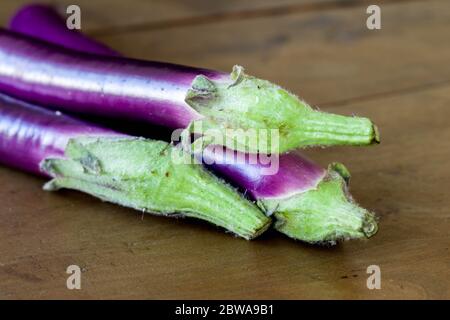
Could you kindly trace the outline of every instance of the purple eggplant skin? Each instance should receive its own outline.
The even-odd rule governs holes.
[[[62,157],[69,139],[82,136],[115,137],[125,137],[125,135],[109,129],[104,128],[64,115],[57,111],[47,110],[13,98],[0,94],[0,163],[12,167],[37,175],[49,177],[50,176],[40,170],[40,165],[41,161],[47,158],[58,157]]]
[[[191,87],[191,83],[197,75],[202,74],[211,79],[218,79],[229,76],[219,72],[163,63],[95,55],[91,53],[77,52],[55,45],[13,32],[0,29],[0,91],[8,95],[41,105],[57,107],[62,110],[79,113],[108,116],[115,118],[136,120],[152,123],[171,128],[185,128],[193,121],[202,117],[184,101],[186,93]]]
[[[14,30],[25,35],[39,38],[46,41],[56,43],[64,47],[89,53],[111,56],[119,56],[119,53],[104,45],[93,40],[76,30],[71,30],[66,27],[60,27],[67,25],[62,16],[51,6],[34,3],[22,7],[17,11],[9,23],[9,29]]]
[[[308,191],[314,188],[325,178],[327,171],[307,158],[298,151],[280,155],[276,157],[270,157],[270,163],[264,164],[256,154],[245,154],[239,151],[227,149],[217,145],[209,145],[200,153],[195,156],[203,163],[213,171],[247,192],[254,200],[278,198],[287,198],[294,195]],[[271,166],[278,166],[277,174],[267,174]],[[252,159],[259,159],[253,162]]]

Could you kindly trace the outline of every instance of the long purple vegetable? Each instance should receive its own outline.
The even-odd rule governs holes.
[[[244,198],[235,190],[198,165],[174,164],[172,160],[173,153],[177,153],[179,157],[191,157],[180,149],[161,141],[132,137],[77,120],[59,113],[34,106],[0,94],[0,162],[9,166],[33,173],[54,177],[44,188],[48,190],[56,190],[62,188],[76,189],[95,196],[104,200],[143,211],[163,215],[181,215],[202,219],[224,228],[246,239],[252,239],[266,230],[270,224],[270,218],[266,217],[254,204]]]
[[[215,162],[211,167],[218,173],[248,192],[266,212],[272,213],[276,220],[275,227],[280,231],[294,238],[310,242],[333,242],[342,238],[353,238],[368,237],[374,234],[377,228],[373,215],[356,205],[351,198],[347,191],[346,181],[350,177],[348,172],[341,164],[335,164],[324,170],[305,158],[298,152],[281,155],[279,159],[279,172],[274,175],[267,175],[262,172],[268,168],[260,164],[251,164],[247,161],[238,163],[232,159],[226,159],[219,153],[213,153],[213,146],[209,146],[202,154],[206,163]],[[107,55],[112,50],[92,40],[85,46],[85,36],[80,33],[74,32],[65,28],[64,22],[50,6],[32,5],[23,8],[11,21],[11,27],[16,31],[20,32],[77,50],[100,54]],[[232,156],[241,158],[246,156],[236,152]],[[39,27],[45,25],[45,30]]]
[[[241,67],[234,67],[231,75],[222,72],[164,63],[94,55],[56,46],[8,30],[0,30],[0,90],[8,95],[43,105],[56,107],[67,111],[141,121],[173,128],[185,128],[190,132],[213,136],[220,134],[225,138],[223,144],[241,151],[282,153],[295,148],[316,145],[367,145],[378,141],[378,133],[372,122],[368,118],[342,116],[316,111],[292,94],[272,83],[246,75]],[[265,134],[269,130],[276,130],[280,139],[259,136],[258,144],[248,140],[246,134],[236,134],[238,129],[248,133],[251,129]]]

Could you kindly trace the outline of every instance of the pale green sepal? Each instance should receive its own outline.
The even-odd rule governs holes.
[[[374,214],[356,204],[348,192],[345,180],[339,173],[333,170],[333,166],[330,166],[327,176],[314,189],[283,199],[266,199],[257,203],[265,210],[273,212],[274,224],[275,229],[295,239],[311,243],[319,243],[334,244],[340,240],[366,238],[373,236],[377,230],[377,223]]]
[[[71,140],[66,148],[65,159],[45,159],[41,164],[42,170],[55,178],[44,186],[46,190],[56,190],[60,188],[74,189],[85,192],[104,200],[139,210],[161,215],[181,215],[202,219],[222,227],[246,239],[251,239],[259,235],[269,227],[271,220],[262,213],[255,205],[244,198],[234,189],[199,165],[189,162],[192,157],[173,146],[164,142],[133,138],[79,138]],[[185,157],[183,163],[175,163],[172,158],[173,151],[179,153],[178,157]]]
[[[223,144],[229,148],[247,152],[281,153],[298,148],[312,146],[353,145],[368,145],[379,142],[379,135],[376,127],[368,118],[339,115],[317,111],[293,94],[271,82],[246,75],[242,67],[235,66],[229,78],[224,78],[220,80],[211,80],[201,74],[195,78],[185,100],[192,107],[204,117],[196,121],[198,126],[190,126],[190,132],[224,137]],[[270,130],[277,130],[278,136],[273,138]],[[249,135],[255,132],[256,139],[248,139]],[[237,129],[245,131],[241,134],[235,134]]]

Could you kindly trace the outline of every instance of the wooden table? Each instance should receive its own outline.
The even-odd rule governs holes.
[[[419,1],[336,1],[330,0],[234,1],[137,1],[77,0],[82,10],[82,30],[129,56],[228,70],[236,63],[244,65],[250,73],[283,85],[323,110],[344,114],[356,114],[371,117],[381,129],[382,145],[365,148],[334,148],[308,151],[309,155],[324,165],[332,161],[344,162],[353,173],[352,193],[362,205],[375,211],[380,218],[379,233],[371,240],[347,242],[332,248],[312,247],[272,232],[253,242],[236,239],[207,224],[186,220],[169,219],[147,215],[100,201],[80,193],[68,191],[50,193],[40,190],[44,180],[5,168],[0,168],[0,298],[147,298],[207,298],[222,299],[257,298],[293,299],[310,298],[396,298],[449,298],[450,276],[449,232],[450,220],[450,2],[445,0]],[[372,2],[380,4],[382,12],[382,30],[366,29],[366,7]],[[82,266],[82,290],[66,289],[66,267],[73,264]],[[369,290],[366,285],[368,265],[378,265],[381,269],[381,290]],[[6,0],[0,2],[0,22],[6,23],[8,16],[25,1]],[[57,1],[62,7],[75,1]]]

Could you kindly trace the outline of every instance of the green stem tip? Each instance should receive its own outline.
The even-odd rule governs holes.
[[[139,210],[160,215],[177,216],[181,215],[201,219],[221,227],[245,239],[252,239],[264,232],[270,225],[271,219],[267,217],[252,203],[245,199],[234,189],[192,161],[191,157],[178,148],[161,141],[155,141],[138,138],[105,138],[78,138],[70,140],[65,151],[65,158],[44,159],[41,165],[42,170],[54,178],[43,187],[47,190],[56,190],[62,188],[74,189],[90,194],[103,200]],[[173,162],[172,154],[177,151],[178,162]],[[180,157],[185,157],[184,161],[180,161]]]
[[[348,170],[341,164],[336,163],[329,166],[327,175],[314,189],[282,199],[271,199],[260,201],[259,205],[267,211],[272,211],[275,222],[274,227],[279,231],[295,239],[311,243],[334,244],[340,240],[368,238],[374,235],[378,229],[375,215],[355,203],[348,191],[347,182],[350,176]]]

